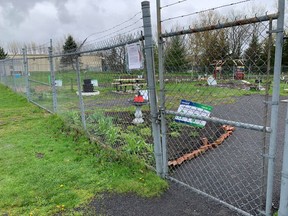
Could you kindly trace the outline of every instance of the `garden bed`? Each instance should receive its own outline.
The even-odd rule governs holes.
[[[203,128],[194,127],[179,123],[175,122],[173,116],[169,116],[167,119],[167,147],[168,159],[169,161],[174,160],[181,157],[186,154],[198,149],[203,145],[203,139],[206,138],[208,143],[212,143],[216,141],[222,135],[226,133],[226,131],[221,124],[211,123],[213,122],[207,122],[206,126]],[[153,139],[151,133],[143,133],[143,130],[148,128],[150,129],[151,122],[150,117],[150,113],[146,110],[143,114],[145,123],[140,125],[136,125],[132,124],[134,117],[134,112],[106,112],[105,115],[113,118],[113,123],[119,127],[124,131],[132,131],[138,135],[144,138],[147,144],[153,144]]]

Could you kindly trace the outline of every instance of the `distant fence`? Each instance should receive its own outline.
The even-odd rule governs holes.
[[[180,26],[164,33],[162,26],[164,22],[176,19],[175,17],[161,18],[161,11],[186,1],[162,6],[157,0],[157,24],[158,30],[157,41],[153,41],[149,2],[142,2],[142,17],[136,18],[135,23],[142,22],[139,29],[98,42],[83,44],[75,51],[63,53],[55,50],[51,40],[48,54],[28,55],[25,48],[22,55],[0,61],[0,75],[1,83],[26,96],[29,101],[53,113],[65,116],[67,122],[82,128],[86,131],[98,142],[142,159],[148,164],[156,169],[157,174],[175,181],[232,209],[239,215],[272,215],[272,203],[279,205],[282,147],[276,149],[278,136],[283,136],[280,140],[284,142],[284,133],[278,135],[278,111],[285,105],[280,102],[280,89],[288,82],[286,66],[281,67],[281,40],[283,40],[283,11],[284,1],[279,0],[280,9],[277,14],[265,14],[252,17],[245,16],[231,20],[221,18],[211,9],[200,13],[200,20],[197,25],[184,28]],[[287,197],[282,195],[280,207],[284,205]],[[134,51],[134,56],[129,53],[130,45]],[[281,184],[285,184],[285,173]]]

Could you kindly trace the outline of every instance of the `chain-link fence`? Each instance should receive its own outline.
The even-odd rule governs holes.
[[[155,160],[153,154],[153,146],[152,127],[150,109],[150,93],[148,89],[148,78],[144,58],[143,14],[138,12],[128,20],[111,28],[114,32],[101,31],[98,39],[88,42],[86,38],[77,48],[69,50],[59,50],[50,40],[50,47],[45,49],[41,46],[38,51],[37,46],[30,50],[24,49],[22,54],[17,55],[19,59],[14,58],[1,61],[1,82],[18,92],[25,93],[29,101],[41,107],[50,112],[62,115],[71,126],[84,129],[98,143],[111,147],[133,156],[135,155],[144,160],[149,165],[155,168]]]
[[[252,215],[259,215],[265,211],[267,216],[271,214],[272,200],[277,207],[280,193],[280,180],[281,160],[274,160],[282,157],[283,145],[276,150],[276,136],[280,137],[277,143],[284,142],[284,123],[285,104],[280,102],[279,95],[288,91],[286,66],[279,70],[279,57],[281,26],[277,20],[281,14],[268,14],[249,16],[242,15],[229,20],[214,11],[219,7],[187,15],[199,15],[194,24],[186,28],[173,25],[170,30],[162,29],[163,23],[185,16],[161,18],[161,11],[186,1],[182,1],[161,6],[157,0],[158,22],[158,43],[153,41],[149,7],[149,2],[142,2],[142,17],[133,16],[132,24],[124,22],[127,28],[131,26],[138,31],[127,31],[123,34],[88,43],[86,38],[78,48],[62,52],[55,50],[51,40],[49,49],[32,55],[24,49],[22,58],[14,58],[0,61],[0,74],[1,82],[18,92],[25,93],[28,100],[49,111],[64,116],[67,122],[76,127],[81,127],[97,142],[145,160],[147,164],[155,167],[158,174],[178,182],[235,210],[235,214]],[[135,28],[139,21],[144,23]],[[282,129],[277,133],[277,125]],[[278,109],[280,114],[278,122]]]
[[[82,121],[82,123],[92,137],[93,136],[99,142],[133,155],[137,155],[145,159],[148,164],[154,165],[153,152],[153,140],[151,131],[151,127],[148,92],[147,87],[147,77],[142,60],[140,69],[136,70],[129,69],[127,47],[130,43],[138,47],[139,55],[143,60],[143,37],[141,32],[115,38],[110,41],[102,42],[98,44],[99,48],[89,49],[87,47],[76,56],[75,54],[64,56],[55,54],[54,62],[55,72],[55,79],[57,95],[57,113],[67,113],[67,110],[81,110],[82,114],[81,119],[73,112],[69,113],[71,121]],[[137,101],[138,95],[141,95],[141,101]]]
[[[0,62],[1,66],[0,71],[0,79],[1,83],[3,83],[7,86],[8,86],[16,92],[21,93],[25,93],[26,91],[25,73],[24,75],[23,72],[23,58],[11,58],[13,59],[5,60],[1,60]]]
[[[167,157],[163,159],[169,163],[167,171],[170,178],[187,186],[198,192],[216,200],[244,215],[256,215],[264,213],[266,199],[267,175],[268,161],[274,153],[275,140],[270,128],[277,130],[276,120],[269,121],[279,107],[271,106],[271,101],[277,101],[279,92],[275,92],[271,100],[273,75],[274,75],[274,86],[279,78],[278,72],[272,70],[275,64],[275,35],[272,35],[272,30],[277,29],[275,20],[279,16],[275,14],[266,14],[249,17],[241,15],[230,20],[222,16],[214,9],[199,12],[197,21],[185,29],[181,26],[174,26],[159,35],[158,51],[159,55],[159,70],[163,77],[161,89],[162,109],[166,116],[162,138],[162,145],[167,146]],[[280,185],[277,180],[274,186],[274,205],[279,199]],[[177,17],[166,17],[159,19],[158,26],[175,18],[181,18],[186,16],[184,14]],[[158,13],[175,4],[162,6],[158,3]],[[276,169],[280,172],[280,159],[276,164]],[[280,147],[277,151],[282,152],[284,148]],[[274,175],[269,170],[269,175]],[[270,180],[267,185],[272,185]],[[273,91],[277,91],[275,85]],[[284,113],[280,117],[284,119]],[[280,153],[276,156],[281,158]]]

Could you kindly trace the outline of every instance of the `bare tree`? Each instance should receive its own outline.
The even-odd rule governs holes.
[[[196,33],[189,35],[189,59],[192,65],[205,66],[209,66],[215,60],[219,60],[224,59],[228,56],[229,52],[229,46],[227,30],[225,29],[221,29],[219,30],[215,30]],[[200,15],[199,19],[197,23],[193,25],[195,28],[214,25],[224,20],[218,13],[211,11],[209,13]]]
[[[14,56],[18,54],[21,54],[23,45],[19,42],[13,41],[14,42],[10,42],[7,47],[8,47],[8,52]]]
[[[109,50],[104,53],[102,53],[104,60],[104,70],[108,70],[112,71],[121,72],[121,73],[126,72],[126,52],[125,45],[121,45],[132,39],[133,37],[132,35],[128,35],[122,36],[123,35],[118,35],[118,36],[114,38],[113,42],[110,41],[109,43],[113,43],[115,46],[115,47]]]
[[[251,30],[250,32],[251,27],[250,25],[246,25],[244,26],[236,26],[229,28],[228,33],[228,38],[230,50],[230,57],[233,59],[240,59],[243,53],[246,41],[247,41],[251,34]],[[238,20],[246,18],[242,15],[241,16],[241,12],[236,12],[235,10],[231,10],[230,15],[230,19],[233,20]]]

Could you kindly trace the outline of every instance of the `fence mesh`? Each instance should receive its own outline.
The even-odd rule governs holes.
[[[27,59],[29,72],[28,72],[29,94],[29,100],[53,112],[53,104],[52,85],[50,69],[49,58],[47,54],[38,54],[40,55],[29,56]]]
[[[66,113],[70,110],[68,118],[72,121],[76,121],[81,122],[79,115],[73,111],[79,111],[79,106],[83,106],[85,111],[85,119],[87,126],[87,130],[91,136],[97,137],[97,141],[132,155],[137,155],[145,159],[148,164],[154,165],[153,152],[153,143],[152,139],[148,92],[147,88],[146,73],[145,69],[135,70],[129,69],[126,43],[137,41],[139,47],[140,55],[143,59],[141,33],[136,33],[131,35],[114,38],[110,42],[106,41],[90,45],[90,49],[86,46],[81,50],[82,54],[78,55],[79,71],[77,69],[75,54],[71,55],[74,58],[68,58],[71,56],[61,56],[53,58],[55,67],[55,75],[57,90],[57,109],[58,113]],[[142,95],[145,101],[140,105],[134,102],[134,98],[140,94]],[[78,73],[80,78],[79,83],[81,90],[82,103],[79,99],[78,81],[77,77]]]
[[[263,210],[265,201],[267,163],[264,156],[268,151],[269,133],[230,126],[220,122],[226,120],[257,125],[269,126],[270,109],[266,103],[270,98],[273,75],[271,68],[274,64],[275,47],[270,44],[275,44],[274,37],[269,35],[269,23],[273,24],[273,19],[255,23],[253,19],[262,20],[258,17],[232,20],[222,19],[217,12],[208,11],[200,14],[197,25],[191,26],[186,30],[179,26],[163,33],[163,58],[165,90],[165,101],[167,117],[167,144],[169,175],[173,178],[191,187],[237,208],[243,214],[247,213],[258,216],[259,210]],[[218,123],[177,116],[177,113],[207,116],[220,120]],[[277,200],[280,186],[277,182],[275,188],[275,200]]]
[[[23,59],[17,58],[12,58],[14,59],[5,60],[1,60],[0,63],[0,78],[1,82],[7,86],[8,86],[16,92],[23,94],[26,92],[26,88],[25,77],[23,73]]]

